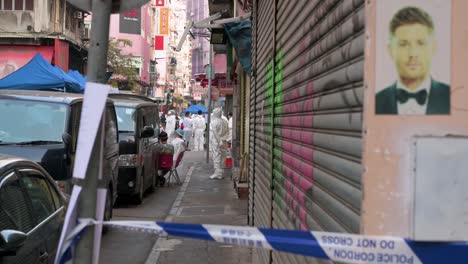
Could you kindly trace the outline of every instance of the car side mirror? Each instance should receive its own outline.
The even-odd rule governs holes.
[[[13,230],[4,230],[0,232],[0,256],[10,256],[15,255],[17,250],[22,246],[23,246],[28,236],[24,233],[19,231]]]
[[[66,146],[67,144],[67,146],[71,144],[72,140],[72,136],[69,133],[65,132],[62,135],[62,139],[65,144]]]
[[[141,138],[146,138],[153,137],[155,132],[153,128],[149,126],[145,126],[143,129],[143,131],[141,133]]]

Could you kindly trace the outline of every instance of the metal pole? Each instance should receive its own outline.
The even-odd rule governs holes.
[[[93,15],[91,37],[91,44],[88,59],[88,77],[91,82],[106,83],[106,73],[108,44],[110,17],[112,4],[112,0],[92,0],[92,11]],[[101,136],[103,132],[103,126],[102,121],[94,142],[92,153],[87,170],[87,176],[83,183],[83,189],[79,199],[78,210],[78,217],[96,219],[96,210],[97,190],[99,182],[98,177],[101,169],[100,162],[102,154]],[[94,228],[88,228],[81,238],[77,245],[74,264],[88,264],[93,262]]]
[[[112,0],[92,0],[92,10],[93,14],[91,36],[91,44],[88,59],[89,57],[88,66],[88,77],[91,82],[106,83],[106,77],[107,55],[108,49],[109,27],[112,4]]]
[[[207,134],[207,147],[206,158],[206,162],[209,163],[209,145],[210,129],[210,125],[212,109],[212,102],[211,98],[212,88],[212,77],[213,79],[212,72],[213,74],[212,66],[213,68],[212,61],[212,46],[210,43],[209,54],[209,67],[208,91],[208,114],[207,121],[208,125]]]

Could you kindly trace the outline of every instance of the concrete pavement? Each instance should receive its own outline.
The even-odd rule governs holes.
[[[247,225],[247,200],[238,200],[233,188],[232,182],[229,177],[222,180],[212,180],[208,178],[213,172],[212,165],[207,164],[205,160],[206,152],[195,152],[191,151],[186,153],[183,164],[178,171],[184,185],[180,186],[174,186],[159,188],[154,194],[148,194],[142,205],[137,206],[124,201],[119,203],[118,208],[114,210],[114,220],[156,220],[173,222],[236,225]],[[243,248],[198,240],[187,239],[176,237],[157,237],[153,235],[138,234],[115,230],[111,230],[103,239],[100,263],[140,263],[150,264],[159,263],[163,264],[170,263],[251,263],[251,249]]]
[[[178,198],[181,203],[176,203],[171,213],[167,218],[174,222],[187,223],[220,224],[229,225],[245,225],[247,222],[247,201],[238,200],[234,191],[232,182],[229,177],[222,180],[213,180],[208,178],[213,172],[212,165],[205,163],[205,152],[189,152],[190,161],[194,160],[194,165],[189,170],[188,178],[184,183]],[[196,264],[217,263],[251,263],[251,249],[219,244],[212,242],[174,237],[168,237],[161,237],[153,248],[146,264],[192,263]]]

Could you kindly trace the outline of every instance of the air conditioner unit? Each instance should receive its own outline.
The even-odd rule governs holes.
[[[73,17],[76,19],[82,19],[83,17],[83,13],[79,11],[77,11],[73,13]]]

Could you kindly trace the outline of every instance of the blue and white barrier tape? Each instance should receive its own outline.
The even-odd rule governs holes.
[[[468,243],[464,242],[455,243],[439,242],[417,242],[401,238],[391,237],[354,235],[350,234],[308,231],[271,229],[248,227],[213,225],[188,224],[142,221],[110,221],[102,223],[113,228],[144,233],[165,234],[176,236],[220,242],[220,243],[275,250],[312,257],[337,261],[360,264],[370,263],[413,264],[468,263]],[[82,230],[74,230],[73,234],[79,234],[85,227],[97,223],[92,220],[82,220],[77,228]],[[74,241],[74,237],[70,236],[67,241]],[[68,248],[75,243],[67,243]],[[66,248],[63,252],[70,251]]]

